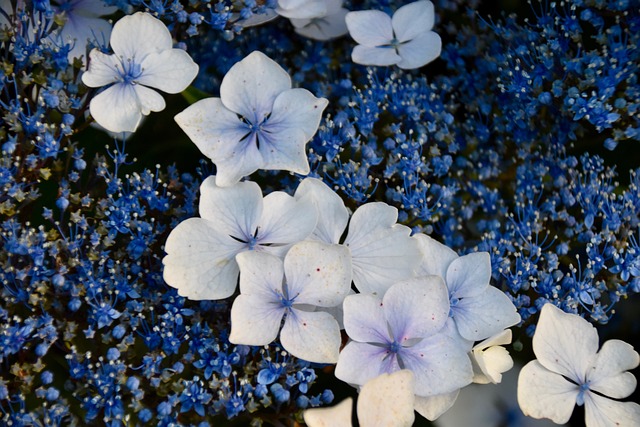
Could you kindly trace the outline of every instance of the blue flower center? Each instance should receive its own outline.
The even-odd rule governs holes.
[[[389,351],[396,354],[402,349],[402,345],[396,341],[394,340],[393,342],[388,345],[388,347]]]
[[[584,396],[587,391],[589,391],[589,381],[585,383],[580,385],[579,390],[579,392],[576,398],[576,402],[578,406],[582,406],[584,403]]]
[[[120,58],[120,63],[122,68],[118,67],[118,73],[119,71],[121,81],[127,84],[137,84],[136,80],[142,76],[143,72],[141,65],[132,59],[125,60],[122,58]]]

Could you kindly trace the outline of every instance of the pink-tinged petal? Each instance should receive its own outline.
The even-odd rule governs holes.
[[[443,414],[451,408],[457,399],[460,390],[456,390],[452,392],[425,397],[417,396],[415,398],[414,409],[421,415],[431,421],[438,419]],[[477,426],[485,426],[485,424],[478,423]],[[466,424],[461,424],[456,427],[460,427]]]
[[[434,4],[430,1],[426,0],[422,0],[407,4],[399,8],[394,14],[392,18],[392,26],[396,37],[399,42],[406,42],[415,38],[423,33],[432,29],[434,25],[435,19]]]
[[[636,368],[640,362],[640,357],[630,344],[619,340],[609,340],[604,343],[597,356],[591,369],[589,370],[587,378],[590,389],[601,393],[606,396],[618,399],[626,398],[635,390],[637,383],[635,376],[631,373],[626,371]]]
[[[419,68],[431,62],[440,56],[442,48],[442,42],[440,36],[434,32],[431,31],[421,34],[412,40],[397,46],[398,52],[402,60],[397,63],[399,68],[406,69],[412,69]]]
[[[424,276],[396,283],[384,294],[383,301],[384,312],[391,332],[398,343],[403,344],[417,338],[423,338],[434,334],[441,330],[448,318],[449,308],[449,301],[446,287],[442,278],[435,276]]]
[[[569,421],[575,405],[580,388],[563,377],[547,369],[535,359],[523,367],[519,374],[517,395],[520,408],[525,415],[535,418],[548,418],[558,424],[563,424]]]
[[[268,301],[280,303],[282,298],[284,273],[283,264],[281,259],[272,255],[255,251],[246,251],[238,254],[235,258],[240,270],[240,290],[241,294],[259,298],[266,302]]]
[[[384,47],[372,47],[360,45],[356,45],[352,51],[351,57],[353,62],[361,65],[382,66],[387,66],[394,65],[400,62],[402,58],[396,51],[395,49]]]
[[[384,203],[378,202],[363,205],[356,210],[351,219],[348,235],[344,243],[352,251],[353,281],[360,292],[375,293],[381,295],[394,283],[414,276],[417,267],[420,261],[420,254],[417,247],[417,242],[410,237],[411,230],[407,227],[395,223],[397,219],[397,209]]]
[[[140,63],[143,70],[142,75],[136,80],[140,84],[156,88],[168,93],[179,93],[188,87],[195,78],[198,72],[198,66],[191,58],[188,53],[180,49],[170,49],[155,53],[151,53]]]
[[[304,311],[296,309],[295,305],[288,314],[280,335],[282,347],[295,357],[314,363],[336,363],[340,352],[341,338],[340,329],[336,320],[328,313],[319,311],[313,312]]]
[[[233,65],[224,77],[220,87],[220,96],[225,107],[234,112],[239,114],[255,125],[261,124],[265,117],[271,113],[276,97],[284,91],[291,89],[291,80],[287,72],[274,61],[259,51],[254,51],[242,60]]]
[[[346,227],[349,220],[349,213],[344,204],[340,196],[322,181],[315,178],[305,178],[298,187],[295,193],[294,197],[299,200],[308,200],[312,202],[318,211],[318,221],[315,229],[310,237],[328,243],[338,243]]]
[[[598,349],[599,340],[597,330],[587,321],[577,315],[566,313],[548,302],[541,310],[539,319],[533,339],[533,350],[540,364],[549,370],[562,375],[577,383],[583,383],[588,370]]]
[[[360,391],[357,404],[358,423],[363,426],[392,427],[412,427],[415,418],[414,411],[414,374],[408,370],[401,370],[390,374],[383,374],[367,382]]]
[[[288,252],[284,261],[285,273],[290,296],[297,295],[296,303],[324,307],[332,307],[342,303],[344,299],[349,293],[351,281],[351,263],[348,249],[340,245],[333,245],[315,241],[304,241],[294,245]]]
[[[471,362],[467,354],[449,337],[438,333],[421,341],[415,345],[401,350],[400,355],[402,362],[402,367],[413,371],[415,376],[415,394],[419,396],[429,396],[449,393],[472,383],[473,373]]]
[[[640,404],[632,402],[621,402],[613,400],[591,393],[585,393],[585,424],[589,427],[619,427],[626,426],[630,427],[640,425]]]
[[[272,134],[277,135],[290,129],[295,128],[302,131],[306,139],[305,143],[313,137],[316,133],[322,117],[322,113],[328,104],[328,100],[324,98],[317,98],[312,93],[305,89],[296,88],[287,90],[280,93],[274,100],[272,114],[263,128]]]
[[[134,86],[129,84],[119,83],[111,86],[102,92],[93,97],[90,103],[90,109],[91,115],[99,125],[112,132],[134,132],[141,120],[142,116],[141,108]]]
[[[296,33],[311,39],[323,41],[340,37],[348,33],[345,19],[346,15],[349,11],[347,9],[341,8],[337,12],[319,19],[291,19],[291,22],[295,28]]]
[[[389,333],[384,311],[382,299],[370,294],[357,294],[347,296],[343,303],[345,329],[350,338],[356,341],[363,342],[388,344],[392,342]]]
[[[191,218],[181,223],[169,234],[165,246],[166,255],[163,259],[164,268],[163,273],[164,280],[171,286],[177,289],[179,294],[193,300],[214,300],[227,298],[233,294],[236,288],[238,275],[238,266],[234,258],[237,253],[242,250],[242,245],[216,229],[216,224],[200,218]]]
[[[353,401],[351,398],[347,398],[333,407],[315,408],[304,410],[303,415],[305,424],[309,427],[353,427],[351,422],[353,407]]]
[[[489,285],[491,274],[491,263],[489,254],[486,252],[478,252],[476,253],[471,253],[455,259],[451,263],[447,271],[446,282],[450,295],[457,298],[472,297],[482,294]]]
[[[162,111],[166,106],[164,99],[160,94],[155,91],[144,86],[139,85],[135,84],[133,88],[136,94],[140,107],[141,113],[146,116],[151,112],[155,112]]]
[[[264,208],[259,223],[258,242],[261,246],[268,245],[275,249],[281,247],[286,250],[284,247],[301,241],[311,234],[317,223],[317,212],[314,206],[309,202],[297,200],[293,197],[283,192],[277,191],[271,193],[264,198]]]
[[[115,54],[125,60],[134,60],[139,63],[149,54],[172,48],[172,38],[170,33],[164,23],[147,13],[137,12],[137,13],[123,17],[114,25],[110,41],[111,47]]]
[[[221,232],[246,242],[254,235],[259,224],[259,220],[263,212],[263,203],[262,192],[257,183],[249,181],[237,183],[231,186],[225,187],[217,186],[217,176],[210,176],[205,179],[200,187],[199,213],[201,217],[215,223],[217,228]]]
[[[377,47],[389,44],[394,37],[391,17],[382,11],[374,10],[368,10],[364,11],[347,12],[345,19],[347,27],[351,37],[359,44],[365,47]]]
[[[389,351],[385,348],[368,344],[351,341],[341,350],[335,370],[335,376],[339,379],[352,385],[364,385],[370,380],[384,373],[390,373],[395,372],[401,369],[397,362],[397,358],[389,354]]]
[[[286,309],[278,301],[266,300],[259,296],[240,294],[234,301],[231,311],[231,331],[229,337],[229,341],[234,344],[251,345],[261,346],[269,344],[275,340],[280,329],[281,321]]]
[[[417,234],[412,237],[417,241],[419,250],[422,257],[417,271],[417,275],[436,275],[445,279],[448,268],[452,261],[459,257],[456,252],[434,239],[424,234]]]
[[[107,55],[94,48],[89,55],[90,59],[88,70],[82,74],[82,81],[86,86],[95,88],[118,82],[120,79],[119,67],[121,68],[119,59],[114,55]]]
[[[488,286],[482,294],[471,297],[461,299],[457,304],[452,306],[453,318],[462,337],[469,340],[475,341],[479,341],[490,337],[509,327],[513,326],[519,323],[521,319],[516,308],[507,295],[493,286]]]

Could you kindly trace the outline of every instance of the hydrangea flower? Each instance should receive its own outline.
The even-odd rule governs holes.
[[[317,221],[316,209],[311,203],[297,200],[283,192],[273,192],[263,198],[261,188],[255,182],[241,182],[229,187],[217,186],[217,177],[211,176],[201,183],[199,208],[200,218],[191,218],[179,224],[170,234],[165,245],[166,255],[163,260],[164,267],[163,274],[165,281],[177,290],[180,295],[196,300],[209,299],[213,300],[226,298],[232,295],[236,288],[239,269],[234,257],[241,252],[253,250],[269,252],[277,256],[283,256],[291,245],[304,239],[312,232]]]
[[[317,98],[307,90],[299,88],[292,89],[289,74],[275,62],[262,53],[255,50],[241,61],[235,64],[224,77],[220,87],[220,98],[208,98],[195,103],[176,116],[175,120],[200,150],[216,164],[218,186],[229,186],[259,169],[286,170],[305,175],[309,173],[309,165],[304,146],[317,131],[323,111],[329,101],[323,98]]]
[[[434,60],[440,55],[442,44],[439,35],[432,31],[435,20],[434,7],[432,2],[427,0],[422,0],[400,7],[391,17],[382,11],[370,10],[349,12],[346,16],[346,24],[351,37],[359,44],[352,50],[352,60],[357,64],[383,66],[396,65],[400,68],[407,69],[419,68]]]
[[[317,40],[327,40],[345,35],[348,31],[345,19],[346,15],[349,11],[343,7],[343,0],[326,0],[326,10],[324,15],[308,18],[289,18],[297,33],[306,37]]]
[[[172,48],[172,37],[166,26],[159,20],[147,13],[138,12],[120,19],[114,26],[109,43],[115,54],[107,55],[94,48],[90,54],[89,68],[82,76],[83,83],[90,87],[110,86],[91,99],[90,112],[96,122],[108,130],[114,132],[135,131],[143,115],[147,115],[152,111],[162,111],[165,107],[165,102],[162,96],[150,88],[156,88],[168,93],[180,93],[193,81],[198,71],[198,66],[185,51]]]
[[[366,427],[370,426],[385,427],[412,427],[415,417],[413,403],[415,396],[413,392],[414,386],[414,374],[407,369],[388,374],[383,374],[367,382],[360,390],[357,402],[357,414],[359,425]],[[348,398],[333,407],[312,409],[305,410],[303,414],[305,423],[310,427],[352,427],[352,399]]]
[[[566,423],[570,418],[576,404],[585,406],[585,422],[587,427],[624,426],[640,426],[640,405],[633,402],[621,402],[613,399],[623,399],[632,394],[636,387],[636,378],[628,371],[640,365],[640,356],[628,343],[618,340],[607,340],[598,351],[599,339],[597,331],[588,321],[576,315],[564,312],[548,302],[543,306],[533,339],[533,349],[537,359],[530,362],[521,370],[518,380],[518,402],[524,414],[536,418],[547,418],[557,423]]]
[[[453,250],[424,234],[419,234],[414,237],[418,242],[422,258],[417,274],[436,275],[444,279],[448,289],[451,307],[449,323],[448,327],[457,332],[462,339],[469,341],[469,346],[472,342],[488,338],[521,321],[520,317],[515,307],[509,298],[500,290],[490,285],[491,273],[491,263],[489,254],[485,252],[473,253],[459,257]]]
[[[351,339],[341,352],[335,371],[336,377],[350,384],[361,385],[383,373],[390,373],[403,369],[410,369],[415,377],[414,393],[419,396],[429,396],[451,392],[471,383],[473,372],[467,353],[443,329],[448,316],[449,304],[446,288],[441,278],[434,276],[423,276],[396,283],[380,298],[371,294],[359,294],[347,296],[343,302],[345,331]]]
[[[351,217],[341,198],[323,182],[314,178],[306,178],[301,183],[295,193],[296,199],[311,201],[318,209],[318,223],[310,238],[328,243],[338,243],[348,224],[349,228],[347,236],[342,244],[349,248],[352,260],[354,284],[360,292],[383,294],[394,283],[413,276],[420,259],[420,255],[416,242],[410,237],[411,231],[408,227],[397,224],[397,209],[382,202],[368,203],[358,208]]]
[[[473,382],[478,384],[499,383],[502,381],[502,373],[509,371],[513,366],[513,360],[506,349],[502,346],[512,343],[512,334],[511,330],[507,329],[475,345],[471,352],[471,359],[474,370],[474,375]]]
[[[333,363],[337,361],[341,342],[340,327],[331,314],[321,311],[315,311],[315,307],[331,307],[341,304],[350,290],[351,276],[351,267],[346,248],[338,245],[330,245],[320,242],[306,241],[293,245],[283,260],[270,254],[251,251],[242,253],[237,256],[240,272],[240,294],[234,301],[231,311],[231,331],[229,339],[232,343],[250,345],[267,345],[274,341],[280,332],[280,341],[284,349],[298,358],[317,363]]]

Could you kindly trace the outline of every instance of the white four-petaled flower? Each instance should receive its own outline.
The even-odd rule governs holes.
[[[352,50],[352,60],[358,64],[383,66],[396,65],[401,68],[408,69],[419,68],[434,60],[440,55],[442,44],[439,35],[432,31],[435,19],[434,7],[432,2],[427,0],[421,0],[406,5],[398,9],[391,18],[384,11],[370,10],[349,12],[346,16],[346,24],[352,38],[359,44]]]
[[[229,186],[259,169],[286,170],[305,175],[310,172],[305,146],[317,131],[323,111],[329,101],[323,98],[317,98],[307,90],[299,88],[292,89],[289,74],[275,62],[262,53],[255,51],[233,66],[225,76],[220,87],[220,98],[208,98],[197,102],[176,116],[175,120],[200,150],[216,164],[218,186]]]
[[[640,426],[640,405],[633,402],[622,402],[612,399],[623,399],[632,394],[636,387],[636,377],[628,371],[640,365],[640,357],[630,344],[619,340],[607,340],[598,351],[599,341],[597,330],[586,320],[576,315],[566,313],[548,302],[543,306],[533,339],[533,349],[537,359],[530,362],[521,370],[518,380],[518,402],[524,414],[536,418],[547,418],[557,423],[566,423],[570,418],[576,404],[585,406],[585,423],[587,427]]]
[[[109,56],[94,48],[90,54],[89,68],[82,76],[83,83],[90,87],[110,86],[91,99],[90,112],[97,123],[112,132],[134,132],[143,117],[153,111],[162,111],[165,107],[165,102],[162,96],[151,88],[155,88],[168,93],[178,93],[184,90],[197,75],[198,66],[185,51],[172,48],[172,37],[166,26],[159,20],[147,13],[138,12],[120,19],[114,26],[110,40],[110,44],[114,54]]]

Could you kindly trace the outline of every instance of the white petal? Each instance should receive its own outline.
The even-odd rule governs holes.
[[[70,62],[74,58],[86,57],[87,53],[87,45],[92,42],[96,45],[101,45],[106,44],[110,37],[112,26],[110,23],[102,19],[97,19],[98,14],[91,17],[78,15],[74,9],[73,13],[66,13],[67,20],[60,33],[60,37],[65,43],[74,42],[73,48],[69,52],[67,56]],[[95,1],[94,4],[101,4],[101,2]],[[113,10],[118,8],[109,8]],[[114,12],[104,13],[109,14]],[[87,61],[85,60],[85,66]]]
[[[224,105],[230,110],[241,115],[255,125],[261,124],[265,116],[271,113],[275,99],[281,93],[291,88],[291,80],[287,72],[274,61],[259,51],[254,51],[242,60],[233,65],[223,79],[220,88],[220,96]]]
[[[297,294],[296,303],[307,304],[324,307],[332,307],[342,303],[344,299],[349,293],[351,281],[351,263],[348,249],[340,245],[334,245],[313,241],[304,241],[294,245],[288,252],[284,261],[285,273],[289,290],[289,295]]]
[[[425,276],[396,283],[384,294],[383,301],[384,311],[388,326],[395,340],[401,344],[414,339],[430,336],[441,330],[448,318],[449,308],[449,301],[446,287],[442,278],[435,276]]]
[[[392,342],[390,338],[383,306],[382,299],[370,294],[357,294],[347,296],[343,302],[344,316],[344,323],[345,329],[350,338],[356,341],[374,343],[387,343]]]
[[[235,24],[245,28],[256,26],[266,23],[275,19],[279,16],[274,9],[265,9],[264,13],[258,14],[252,14],[249,18],[237,20]],[[236,14],[232,14],[233,17]]]
[[[492,286],[488,286],[482,294],[471,297],[461,299],[458,304],[452,307],[453,318],[462,337],[469,340],[476,341],[482,340],[492,336],[509,327],[518,324],[521,319],[515,307],[509,298],[503,292]]]
[[[391,373],[400,370],[395,357],[388,357],[389,353],[387,349],[381,347],[359,342],[351,341],[344,347],[340,353],[338,362],[335,369],[335,374],[336,378],[353,385],[364,385],[370,380],[384,373]]]
[[[312,237],[326,243],[339,243],[340,238],[346,228],[349,218],[349,213],[340,196],[322,181],[315,178],[305,178],[298,187],[295,193],[295,198],[301,200],[308,200],[312,202],[318,211],[318,222],[314,231]]]
[[[121,57],[125,60],[135,59],[138,63],[143,60],[146,56],[154,52],[160,52],[164,50],[172,48],[172,41],[171,34],[163,22],[146,13],[138,12],[134,14],[125,16],[115,23],[111,36],[110,42],[112,49],[117,56]]]
[[[142,74],[137,80],[140,84],[156,88],[168,93],[179,93],[188,87],[195,78],[198,72],[198,66],[191,58],[188,53],[180,49],[170,49],[155,53],[151,53],[142,61],[141,66],[143,70]]]
[[[512,342],[512,332],[510,329],[506,329],[494,335],[479,343],[473,347],[474,351],[479,349],[480,351],[493,346],[507,345]]]
[[[525,415],[535,418],[548,418],[558,424],[563,424],[569,421],[574,408],[579,390],[578,386],[568,381],[562,376],[548,370],[535,359],[523,367],[519,374],[517,395],[520,408]]]
[[[341,7],[336,13],[321,18],[307,19],[291,19],[291,22],[295,28],[296,32],[301,35],[312,39],[324,41],[343,36],[348,32],[345,19],[346,14],[350,11]]]
[[[543,306],[533,339],[533,349],[541,365],[578,383],[583,382],[592,361],[597,351],[599,342],[597,330],[587,321],[576,315],[566,313],[548,302]]]
[[[279,0],[276,12],[281,16],[289,18],[296,18],[300,19],[321,17],[327,15],[327,6],[325,2],[327,0],[306,0],[302,1],[296,0]]]
[[[264,208],[260,220],[260,229],[258,233],[259,243],[261,245],[271,244],[273,249],[275,249],[301,241],[311,234],[317,223],[317,212],[314,206],[310,202],[298,200],[291,196],[283,192],[275,191],[264,197]]]
[[[263,212],[263,201],[261,188],[254,182],[240,182],[228,187],[221,187],[217,185],[217,176],[211,176],[204,180],[200,187],[199,215],[203,218],[215,222],[218,229],[229,236],[246,241],[254,235],[259,224],[259,220]]]
[[[474,367],[479,367],[479,372],[474,372],[473,382],[478,384],[499,383],[502,381],[502,374],[513,367],[513,360],[506,349],[500,346],[492,346],[484,350],[474,349],[472,353],[472,359],[474,362]]]
[[[309,427],[352,427],[351,418],[352,418],[353,402],[352,398],[347,398],[332,407],[306,409],[303,413],[304,422]]]
[[[392,18],[392,26],[397,40],[401,42],[405,42],[413,39],[423,33],[432,29],[435,21],[434,4],[430,1],[426,0],[422,0],[407,4],[399,8],[394,14]]]
[[[340,352],[341,338],[339,325],[329,313],[319,311],[313,312],[298,310],[294,307],[287,315],[280,336],[280,340],[283,348],[296,357],[314,363],[336,363]]]
[[[624,398],[630,395],[636,389],[636,377],[631,373],[626,371],[633,369],[639,365],[640,361],[640,357],[630,344],[619,340],[610,340],[605,342],[598,353],[594,364],[588,375],[589,388],[610,397],[618,399]]]
[[[431,62],[440,56],[442,48],[442,42],[440,36],[434,32],[430,31],[421,34],[412,40],[402,44],[398,45],[398,53],[402,59],[397,64],[399,68],[406,69],[412,69],[419,68]]]
[[[115,55],[107,55],[94,48],[90,53],[89,69],[82,74],[82,81],[86,86],[95,88],[111,84],[117,82],[120,78],[120,74],[118,71],[118,66],[120,66],[120,62]]]
[[[425,397],[417,396],[415,398],[414,409],[421,415],[431,421],[435,420],[451,408],[457,399],[460,390],[459,389],[452,392]],[[476,424],[483,427],[484,427],[484,424]],[[461,427],[464,425],[460,425],[457,427]]]
[[[241,294],[259,298],[266,302],[279,302],[282,297],[284,273],[283,263],[281,259],[272,255],[255,251],[246,251],[238,254],[236,258],[240,271],[240,290]]]
[[[262,168],[264,163],[262,156],[254,142],[250,141],[242,145],[235,146],[239,151],[233,151],[231,156],[215,161],[217,177],[216,183],[220,186],[229,186],[238,182],[241,178],[245,177]]]
[[[275,340],[279,331],[282,318],[285,312],[285,308],[276,301],[266,301],[260,297],[241,294],[235,298],[231,311],[231,331],[229,337],[229,341],[234,344],[253,345],[265,345],[269,344]]]
[[[358,396],[357,407],[358,420],[361,426],[391,427],[412,427],[415,418],[414,411],[414,377],[412,372],[408,370],[401,370],[390,374],[384,374],[367,382],[362,388]]]
[[[397,217],[397,209],[384,203],[377,202],[366,204],[358,208],[352,217],[349,227],[349,232],[344,244],[350,248],[352,254],[353,280],[359,291],[383,294],[392,284],[415,275],[415,271],[420,260],[420,254],[415,240],[410,238],[411,229],[396,223]]]
[[[489,285],[491,274],[491,263],[489,254],[486,252],[477,252],[468,254],[453,260],[447,270],[446,281],[447,286],[451,295],[459,298],[476,296],[482,294]]]
[[[396,53],[395,49],[384,47],[373,47],[358,45],[353,48],[351,57],[353,62],[362,65],[385,66],[393,65],[399,63],[402,59],[402,57]]]
[[[448,268],[452,261],[459,257],[453,250],[427,235],[420,233],[412,237],[418,242],[418,247],[422,257],[416,273],[419,275],[438,275],[444,279]]]
[[[313,137],[317,131],[324,110],[328,104],[328,100],[324,98],[317,98],[312,93],[305,89],[296,88],[283,91],[274,99],[272,114],[268,120],[265,129],[274,134],[278,134],[292,128],[298,129],[302,131],[306,139],[305,143]]]
[[[630,427],[640,425],[640,405],[633,402],[619,402],[591,393],[585,393],[585,423],[587,427],[619,427],[626,426]]]
[[[133,85],[121,83],[117,83],[93,97],[90,103],[90,109],[91,115],[99,125],[112,132],[134,132],[139,124],[142,117],[141,107]]]
[[[165,247],[167,254],[163,259],[164,268],[163,275],[165,281],[171,286],[177,289],[180,295],[196,300],[209,299],[213,300],[226,298],[232,295],[236,289],[238,274],[238,267],[234,257],[242,248],[240,244],[217,230],[215,223],[199,218],[191,218],[181,223],[169,234]]]
[[[364,11],[348,12],[345,18],[347,27],[352,38],[359,44],[368,47],[375,47],[389,44],[394,37],[391,20],[391,17],[382,11],[374,10],[366,10]]]
[[[153,90],[141,85],[137,85],[137,84],[132,86],[137,96],[140,107],[141,113],[144,115],[148,115],[151,111],[155,112],[162,111],[166,106],[165,102],[163,98],[160,94]]]

